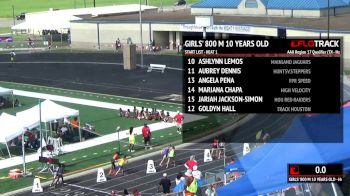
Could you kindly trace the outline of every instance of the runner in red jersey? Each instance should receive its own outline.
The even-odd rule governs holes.
[[[176,122],[177,126],[177,131],[180,135],[182,131],[182,126],[184,118],[184,115],[178,111],[174,118]]]
[[[184,166],[188,169],[186,170],[190,170],[192,173],[193,169],[193,166],[198,166],[198,164],[196,160],[195,161],[195,157],[193,154],[188,161],[187,160]]]

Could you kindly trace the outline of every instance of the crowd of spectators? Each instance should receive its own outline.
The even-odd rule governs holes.
[[[21,105],[18,99],[16,99],[13,101],[8,98],[10,97],[5,98],[1,96],[0,97],[0,109],[10,108],[14,106],[14,107],[18,107],[21,106]]]
[[[146,108],[146,110],[143,106],[140,110],[136,108],[136,106],[135,105],[132,111],[130,109],[124,110],[121,107],[119,110],[119,116],[122,117],[129,118],[133,118],[141,120],[155,120],[167,122],[173,123],[174,118],[170,116],[169,112],[164,113],[166,112],[163,110],[159,111],[153,107],[150,112],[148,108]]]
[[[40,146],[40,135],[38,130],[36,129],[32,129],[34,130],[28,130],[24,133],[24,137],[22,141],[22,139],[22,135],[21,135],[9,142],[11,145],[12,146],[16,146],[20,147],[22,146],[22,142],[23,140],[24,142],[24,146],[25,148],[37,150]]]

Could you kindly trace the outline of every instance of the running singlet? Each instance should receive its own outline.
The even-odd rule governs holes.
[[[169,153],[169,148],[167,147],[163,149],[162,154],[164,155],[168,155]]]
[[[132,133],[129,137],[129,143],[131,144],[135,144],[136,138],[134,133]]]
[[[168,156],[172,158],[175,157],[175,150],[170,149],[172,150],[169,151],[169,155]]]
[[[123,159],[119,159],[118,162],[119,167],[120,166],[124,166],[125,164],[125,160]]]
[[[186,163],[186,165],[190,168],[188,169],[193,170],[193,166],[198,165],[196,161],[192,160],[188,160]]]

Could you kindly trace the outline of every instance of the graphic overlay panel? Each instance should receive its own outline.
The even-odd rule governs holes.
[[[304,134],[305,138],[298,138],[290,137],[281,142],[342,142],[342,118],[341,111],[342,99],[341,70],[342,44],[341,39],[265,39],[241,37],[234,39],[208,39],[204,40],[199,37],[185,37],[183,58],[184,68],[184,111],[189,114],[207,115],[218,114],[243,114],[254,113],[263,115],[270,114],[288,116],[284,126],[285,131],[298,119],[307,117],[311,118],[316,117],[316,121],[328,114],[326,118],[334,123],[337,130],[331,129],[314,138],[309,134]],[[252,136],[248,139],[242,139],[248,137],[232,137],[232,133],[224,136],[233,142],[256,142],[257,138]],[[299,128],[304,132],[315,128],[316,123],[304,119]],[[185,124],[184,141],[189,141],[187,137],[192,135],[193,126]],[[255,130],[256,132],[270,125],[264,125]],[[225,125],[219,123],[221,129],[227,127],[229,123]]]
[[[315,182],[319,183],[334,182],[342,182],[343,178],[343,165],[341,164],[289,164],[288,167],[288,182],[292,183],[307,182]]]

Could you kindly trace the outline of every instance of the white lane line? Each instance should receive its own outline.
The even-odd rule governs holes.
[[[69,184],[65,183],[63,184],[66,185],[79,188],[85,190],[83,189],[92,191],[106,194],[110,195],[110,192],[103,191],[95,189],[94,189],[87,187],[82,186],[73,184]]]

